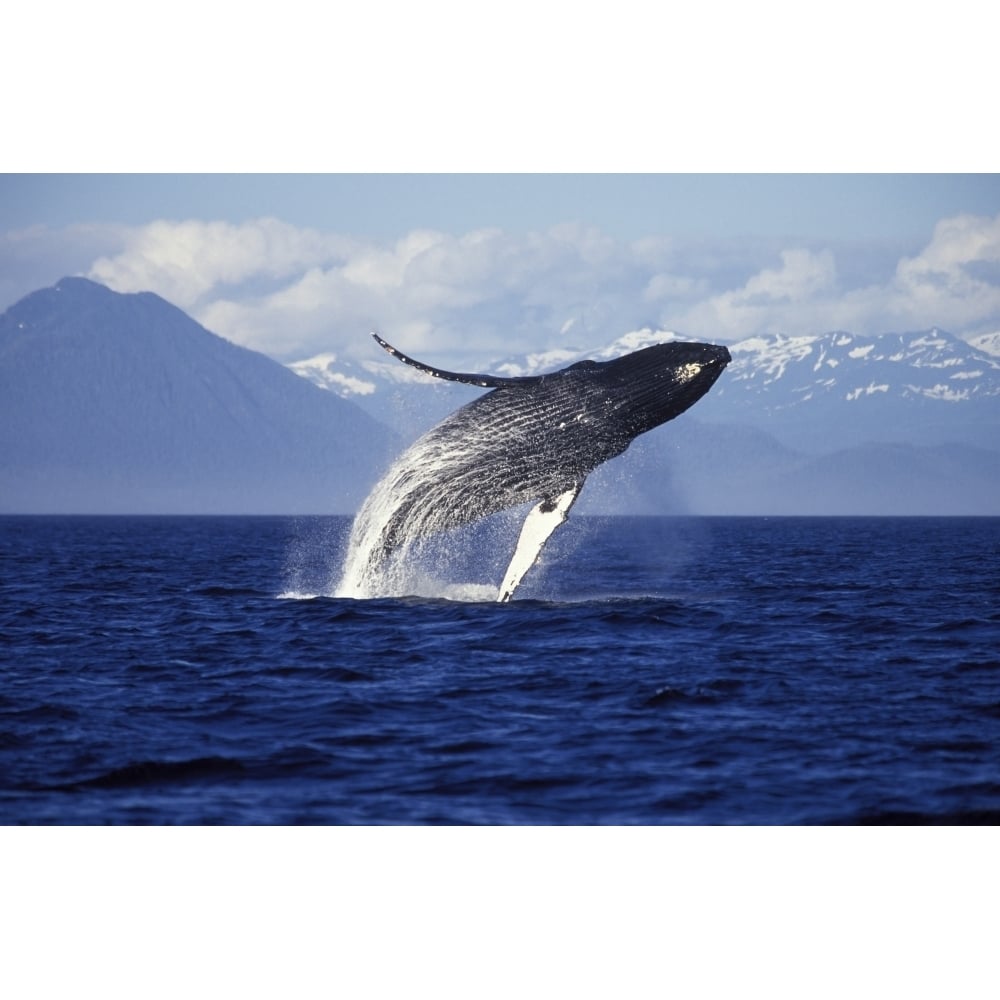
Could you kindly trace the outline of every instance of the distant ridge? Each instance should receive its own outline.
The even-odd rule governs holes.
[[[1000,359],[939,329],[933,329],[863,337],[842,331],[800,336],[773,334],[731,343],[733,363],[697,409],[637,440],[626,454],[591,476],[576,511],[606,513],[969,515],[1000,515]],[[389,421],[403,433],[416,428],[413,413],[441,416],[475,396],[473,390],[424,377],[376,352],[359,366],[330,353],[290,365],[299,375]],[[607,359],[656,343],[683,338],[669,331],[642,329],[588,351],[567,348],[491,361],[429,357],[422,359],[509,375],[538,374],[584,358]]]
[[[863,336],[843,331],[795,336],[780,334],[750,337],[728,344],[734,358],[724,377],[700,405],[695,420],[757,426],[790,447],[817,454],[870,441],[924,445],[958,443],[1000,449],[1000,360],[997,334],[969,343],[937,328],[920,331]],[[441,395],[441,411],[450,407],[452,398],[465,402],[468,392],[446,395],[437,387],[375,354],[360,367],[329,353],[289,365],[297,374],[389,421],[393,404],[398,408],[401,382],[410,392]],[[645,329],[628,333],[603,346],[585,351],[564,349],[492,361],[461,359],[466,369],[487,370],[506,375],[528,375],[559,368],[586,357],[603,360],[655,343],[684,338],[672,331]],[[420,358],[454,368],[459,359],[432,357]]]
[[[156,513],[352,513],[397,447],[392,432],[352,403],[313,386],[277,362],[218,337],[154,293],[120,294],[84,278],[64,278],[54,286],[29,294],[0,316],[0,512]]]

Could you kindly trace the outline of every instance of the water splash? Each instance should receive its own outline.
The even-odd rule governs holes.
[[[483,583],[483,578],[499,577],[511,548],[522,517],[515,508],[489,518],[486,499],[477,504],[475,497],[489,497],[496,486],[471,462],[468,444],[435,428],[407,450],[374,488],[354,519],[341,572],[332,589],[333,596],[359,599],[408,596],[438,597],[454,600],[496,600],[498,583]],[[456,480],[470,480],[468,489],[456,489]]]

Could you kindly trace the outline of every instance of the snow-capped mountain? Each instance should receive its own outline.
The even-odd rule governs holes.
[[[753,338],[730,345],[734,359],[728,380],[758,394],[780,388],[783,397],[777,405],[800,406],[817,397],[825,396],[850,402],[875,394],[956,402],[1000,396],[1000,360],[936,328],[926,332],[865,337],[841,331],[820,336],[778,336]]]
[[[991,333],[983,334],[968,338],[968,343],[978,350],[984,352],[993,356],[1000,357],[1000,331]]]
[[[817,335],[773,335],[752,337],[729,345],[734,360],[711,393],[698,404],[697,420],[748,425],[767,430],[785,444],[816,453],[869,440],[922,444],[960,442],[983,446],[1000,446],[1000,358],[984,350],[994,342],[968,343],[938,329],[910,333],[864,336],[841,331]],[[299,374],[359,404],[386,421],[411,430],[415,402],[401,409],[400,392],[403,385],[423,396],[429,422],[471,397],[467,388],[456,391],[393,360],[383,361],[374,353],[361,369],[325,355],[289,366]],[[646,329],[628,333],[597,350],[560,349],[484,362],[479,369],[509,376],[524,376],[559,369],[587,357],[603,361],[659,342],[687,339],[669,331]],[[449,367],[445,358],[424,359]],[[390,384],[394,402],[387,399]]]
[[[753,338],[731,345],[734,361],[699,416],[709,419],[752,424],[767,429],[788,445],[816,452],[873,441],[918,444],[964,443],[990,447],[1000,447],[1000,360],[943,331],[934,329],[921,332],[864,336],[839,331],[818,336],[777,336]]]

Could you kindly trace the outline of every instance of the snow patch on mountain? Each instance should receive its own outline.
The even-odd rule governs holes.
[[[557,348],[549,351],[530,354],[520,361],[506,361],[497,366],[496,373],[508,377],[525,377],[565,367],[581,354],[578,350]]]
[[[812,354],[817,337],[809,336],[797,336],[775,335],[771,337],[753,337],[729,346],[733,356],[732,377],[737,380],[752,379],[759,374],[763,375],[763,384],[767,385],[782,378],[790,365],[799,363]]]
[[[931,387],[921,387],[907,384],[907,389],[918,395],[922,395],[926,398],[951,402],[956,402],[970,399],[970,391],[966,389],[955,389],[945,384],[937,384]]]
[[[947,346],[948,341],[940,337],[939,333],[936,329],[931,331],[927,334],[910,341],[909,348],[930,347],[943,347]]]
[[[328,389],[343,397],[373,394],[376,390],[376,383],[346,373],[335,367],[338,361],[336,353],[327,352],[305,360],[288,364],[290,370],[323,388]]]
[[[859,387],[847,393],[845,397],[849,402],[859,398],[863,395],[871,395],[876,392],[888,392],[889,388],[889,384],[883,384],[877,385],[873,382],[866,387]]]
[[[628,333],[618,338],[605,348],[597,351],[595,356],[607,359],[614,359],[634,351],[658,344],[687,339],[672,331],[656,330],[647,327],[640,330]],[[588,352],[577,352],[581,359],[586,356]]]
[[[967,342],[976,349],[990,355],[1000,357],[1000,331],[970,337]]]

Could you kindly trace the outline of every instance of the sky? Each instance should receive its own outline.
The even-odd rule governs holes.
[[[633,239],[656,235],[709,238],[772,237],[921,240],[941,217],[963,213],[994,214],[1000,207],[1000,179],[994,174],[881,174],[425,174],[407,174],[195,174],[28,174],[4,176],[0,195],[0,222],[5,230],[102,222],[138,226],[159,219],[199,219],[241,223],[253,218],[276,217],[289,224],[380,240],[396,239],[412,229],[437,229],[454,235],[491,226],[522,233],[566,223],[593,225],[614,238]]]
[[[24,5],[11,15],[11,46],[0,69],[6,94],[0,195],[0,309],[66,275],[84,275],[122,292],[154,291],[216,333],[287,363],[329,353],[355,360],[370,358],[373,328],[404,350],[446,367],[484,367],[514,355],[562,349],[594,350],[635,329],[664,329],[694,339],[726,343],[761,334],[801,335],[843,329],[862,334],[941,328],[966,338],[1000,331],[1000,172],[994,133],[993,33],[967,29],[981,17],[976,5],[956,0],[947,18],[847,0],[831,18],[805,18],[794,5],[713,2],[654,16],[650,6],[626,0],[612,11],[516,0],[495,16],[476,18],[451,0],[413,6],[379,1],[339,11],[329,26],[293,0],[278,19],[250,7],[241,18],[182,0],[148,37],[127,4],[98,0],[96,6],[62,10],[57,32],[49,8]]]
[[[803,335],[842,329],[864,334],[940,327],[965,338],[1000,330],[1000,174],[519,174],[0,174],[0,308],[67,275],[83,275],[122,292],[154,291],[226,338],[287,363],[325,353],[363,358],[372,350],[367,334],[373,328],[404,350],[447,364],[487,364],[508,356],[561,348],[594,349],[634,329],[672,330],[692,339],[728,343],[759,334]]]

